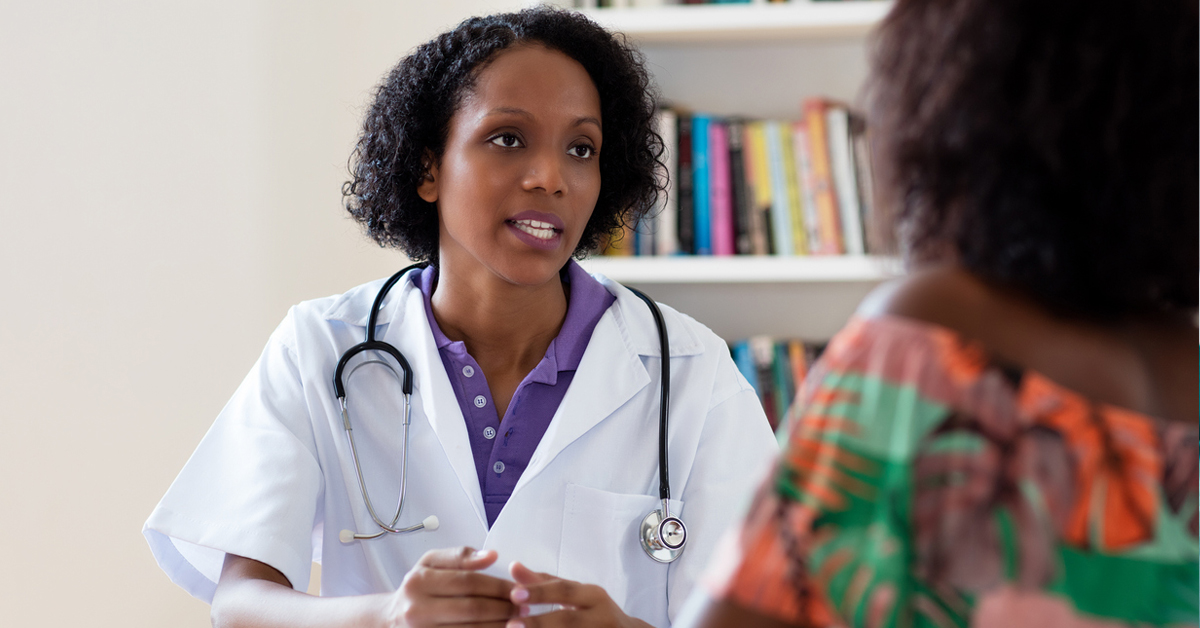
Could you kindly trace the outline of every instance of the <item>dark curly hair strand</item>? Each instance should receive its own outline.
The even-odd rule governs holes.
[[[595,209],[574,253],[577,258],[596,248],[605,235],[638,219],[654,206],[664,187],[656,173],[666,169],[660,161],[665,146],[654,128],[656,99],[641,53],[579,13],[541,6],[514,13],[471,18],[421,46],[399,62],[377,89],[349,164],[351,178],[342,189],[346,209],[380,245],[400,248],[413,260],[438,263],[438,219],[435,205],[421,199],[416,191],[427,170],[429,153],[439,159],[444,152],[451,118],[472,88],[480,71],[502,51],[520,43],[535,43],[562,53],[584,66],[600,95],[604,148],[600,155],[601,188]]]

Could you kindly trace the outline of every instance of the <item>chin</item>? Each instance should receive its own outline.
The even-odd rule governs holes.
[[[564,257],[560,255],[549,256],[544,254],[537,255],[523,255],[494,266],[495,272],[502,277],[514,284],[529,286],[537,286],[558,279],[560,270],[571,260],[570,254]]]

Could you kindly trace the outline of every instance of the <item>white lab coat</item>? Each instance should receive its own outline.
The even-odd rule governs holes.
[[[652,561],[637,540],[640,522],[658,503],[659,339],[649,308],[623,286],[596,276],[617,299],[598,322],[570,387],[504,509],[489,530],[465,422],[436,347],[412,273],[391,290],[378,316],[377,337],[398,347],[414,370],[407,489],[400,526],[412,525],[432,514],[440,519],[439,529],[342,544],[339,530],[377,531],[362,499],[331,378],[342,352],[362,340],[372,302],[383,281],[366,284],[341,295],[293,306],[252,369],[146,523],[144,532],[160,565],[174,581],[202,600],[211,601],[225,552],[259,560],[280,570],[297,590],[307,588],[312,560],[322,563],[321,595],[334,596],[392,591],[427,550],[465,545],[498,551],[500,559],[488,573],[507,578],[506,565],[518,559],[532,569],[602,586],[625,612],[656,625],[668,625],[689,593],[723,530],[738,516],[776,447],[759,401],[732,361],[724,342],[691,318],[663,305],[671,352],[669,455],[672,508],[688,525],[688,544],[681,558],[668,566]],[[399,491],[403,447],[398,386],[382,368],[364,369],[349,380],[350,407],[360,459],[377,514],[390,521]]]

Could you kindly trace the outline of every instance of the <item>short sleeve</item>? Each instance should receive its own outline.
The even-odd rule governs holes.
[[[713,597],[780,620],[808,626],[885,625],[901,598],[911,593],[907,528],[912,489],[906,469],[917,439],[945,416],[945,407],[922,397],[908,382],[926,372],[937,356],[927,345],[907,339],[869,334],[856,320],[832,340],[825,354],[812,370],[788,418],[788,432],[781,455],[757,491],[745,518],[722,539],[702,583]]]
[[[199,599],[211,603],[226,552],[247,557],[279,569],[299,591],[307,587],[313,554],[313,531],[323,490],[323,481],[301,378],[294,352],[294,311],[273,334],[262,354],[144,525],[143,531],[159,564],[173,581]]]

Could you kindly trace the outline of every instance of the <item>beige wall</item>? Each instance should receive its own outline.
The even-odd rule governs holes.
[[[339,189],[361,109],[372,85],[407,49],[467,15],[521,5],[520,0],[354,1],[77,2],[0,0],[0,402],[0,624],[15,626],[206,627],[208,609],[171,584],[156,566],[140,533],[141,524],[259,352],[268,335],[293,301],[333,293],[394,270],[403,260],[363,239],[341,211]]]

